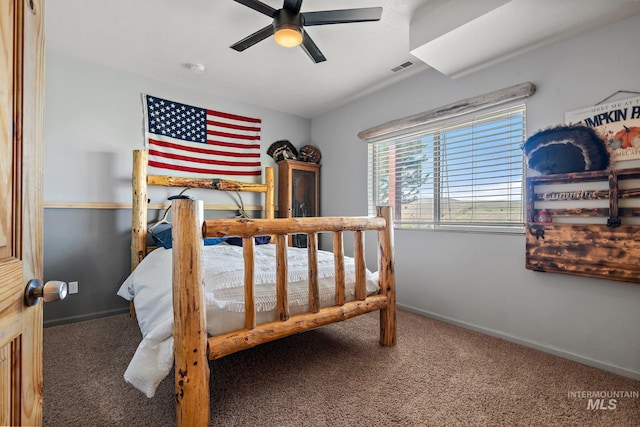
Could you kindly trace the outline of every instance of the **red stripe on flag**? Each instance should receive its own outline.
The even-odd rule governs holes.
[[[186,172],[206,174],[217,175],[243,175],[247,176],[249,175],[256,176],[261,175],[261,170],[244,172],[245,171],[235,171],[223,170],[209,169],[190,167],[181,166],[158,162],[150,160],[148,163],[149,166],[154,167],[166,169],[175,170]]]
[[[255,149],[259,150],[261,145],[257,144],[251,144],[235,143],[213,140],[207,140],[207,144],[210,145],[228,147],[232,148],[247,149]]]
[[[212,164],[224,166],[251,167],[260,167],[262,163],[258,162],[239,162],[229,161],[210,159],[205,159],[186,156],[175,154],[161,152],[156,150],[150,149],[148,154],[154,156],[167,158],[168,159],[180,160],[197,163]]]
[[[207,120],[206,122],[208,126],[209,125],[227,128],[231,129],[247,131],[260,132],[262,128],[249,126],[244,126],[230,123],[214,121],[212,120]]]
[[[256,140],[260,139],[260,135],[245,135],[229,133],[222,132],[210,130],[207,130],[207,135],[212,135],[217,136],[237,139],[252,140]]]
[[[207,115],[211,115],[224,118],[241,121],[244,121],[252,123],[261,123],[261,119],[252,118],[244,116],[237,115],[206,109]]]
[[[216,150],[205,148],[196,148],[174,143],[162,141],[157,140],[149,138],[149,143],[160,146],[170,148],[197,153],[213,155],[229,156],[238,157],[248,157],[259,158],[261,153],[244,153],[228,152]],[[206,147],[205,143],[202,145]]]

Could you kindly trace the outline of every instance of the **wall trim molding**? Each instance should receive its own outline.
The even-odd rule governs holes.
[[[54,202],[44,202],[44,209],[104,209],[109,210],[132,209],[132,203],[99,202]],[[238,206],[230,204],[209,204],[204,206],[204,210],[221,211],[233,211],[238,210]],[[170,204],[155,203],[155,204],[148,204],[149,209],[164,209],[169,208]],[[245,205],[245,210],[250,211],[261,211],[265,208],[261,206],[251,205]]]
[[[629,378],[640,380],[640,371],[636,371],[584,356],[541,343],[521,338],[496,330],[483,327],[437,314],[429,311],[403,304],[397,303],[398,308],[406,310],[410,312],[428,317],[433,319],[498,338],[550,354],[610,372]]]

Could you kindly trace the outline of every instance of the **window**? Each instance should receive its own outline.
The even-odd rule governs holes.
[[[523,183],[525,163],[521,146],[525,140],[526,109],[523,102],[507,107],[468,114],[450,121],[428,125],[416,131],[397,133],[393,136],[371,141],[368,146],[369,176],[369,214],[375,214],[376,205],[390,205],[394,207],[396,228],[424,228],[493,231],[522,231],[524,219],[523,195],[524,191]]]

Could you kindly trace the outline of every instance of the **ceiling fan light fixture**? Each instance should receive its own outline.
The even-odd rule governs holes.
[[[273,19],[272,24],[268,25],[230,46],[234,50],[241,52],[261,41],[272,36],[277,44],[284,47],[290,47],[302,46],[304,51],[315,64],[326,61],[325,57],[305,30],[305,26],[311,26],[360,22],[379,21],[382,13],[382,7],[376,7],[349,9],[327,10],[311,12],[300,12],[303,0],[283,0],[283,8],[275,9],[259,0],[234,0]]]
[[[274,34],[274,39],[277,44],[281,46],[290,48],[299,46],[303,40],[302,29],[296,25],[288,24],[281,24],[276,30]]]

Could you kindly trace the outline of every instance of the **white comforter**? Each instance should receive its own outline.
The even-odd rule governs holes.
[[[125,380],[150,397],[154,396],[157,386],[173,367],[173,348],[172,271],[171,250],[161,248],[150,253],[120,287],[118,295],[128,300],[134,299],[137,318],[143,337],[124,375]],[[213,335],[244,328],[244,280],[242,247],[221,244],[204,247],[205,293],[208,333]],[[255,246],[255,300],[258,324],[275,320],[275,293],[276,265],[275,244]],[[307,249],[288,248],[288,295],[291,315],[306,311],[308,306],[307,261]],[[318,250],[318,279],[321,306],[333,305],[335,291],[333,253]],[[345,257],[344,263],[347,301],[354,298],[354,259]],[[372,294],[378,292],[377,275],[367,271],[367,293]]]

